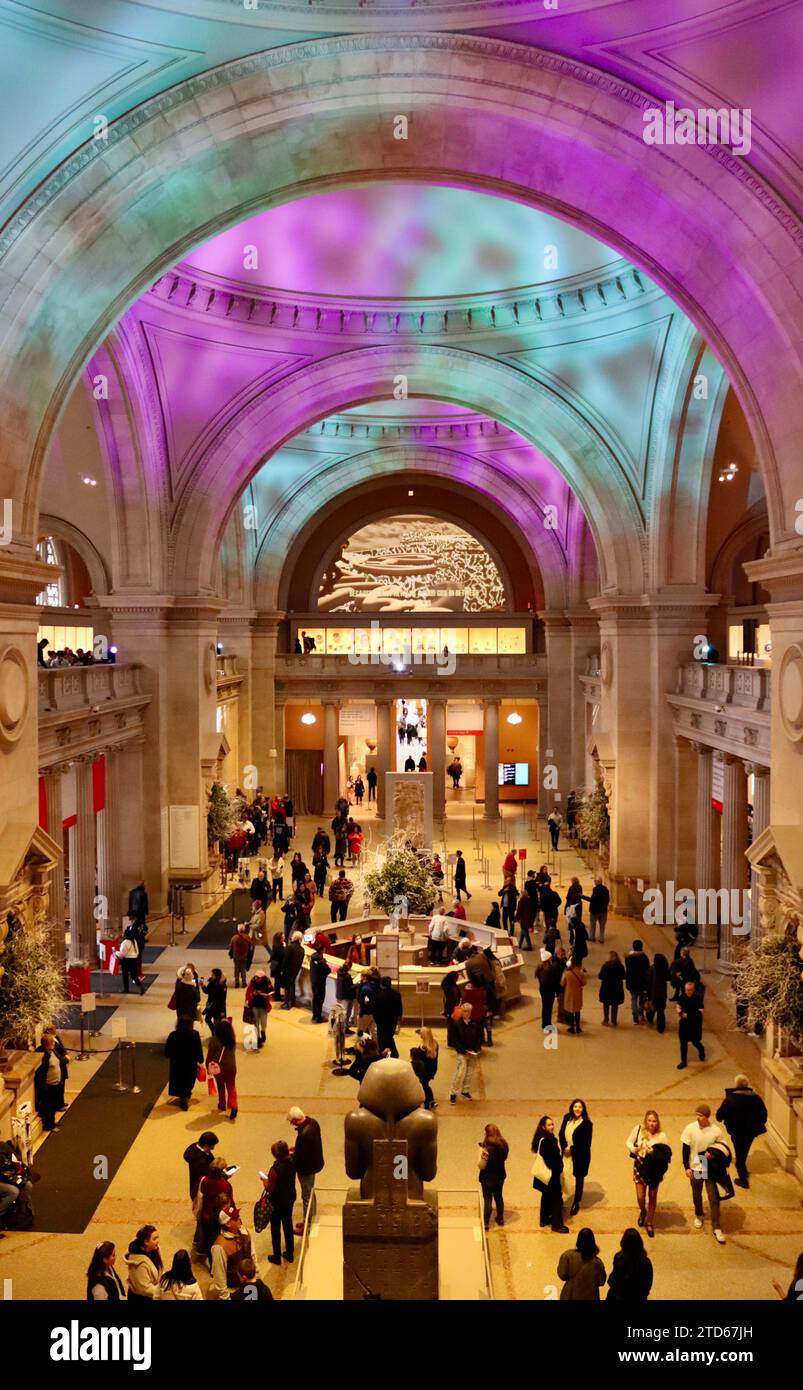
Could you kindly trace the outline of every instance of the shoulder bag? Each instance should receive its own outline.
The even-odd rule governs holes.
[[[531,1175],[536,1183],[544,1188],[548,1186],[552,1176],[552,1172],[541,1154],[541,1140],[535,1155],[531,1170]]]

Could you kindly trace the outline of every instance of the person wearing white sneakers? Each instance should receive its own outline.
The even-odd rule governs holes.
[[[681,1136],[683,1166],[691,1185],[695,1216],[693,1224],[696,1230],[703,1228],[703,1187],[707,1193],[714,1236],[720,1245],[726,1243],[724,1235],[720,1227],[720,1198],[718,1188],[713,1176],[709,1174],[706,1150],[717,1141],[725,1140],[724,1132],[718,1124],[711,1122],[711,1108],[707,1103],[697,1105],[695,1120],[686,1126]]]

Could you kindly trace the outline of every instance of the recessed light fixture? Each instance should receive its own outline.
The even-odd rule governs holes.
[[[301,717],[301,723],[308,726],[316,724],[316,715],[311,712],[305,712]]]
[[[89,475],[82,475],[82,481],[84,485],[91,486],[93,487],[97,485],[97,480]]]
[[[512,725],[520,725],[523,721],[523,717],[516,711],[512,711],[507,717],[507,722]]]

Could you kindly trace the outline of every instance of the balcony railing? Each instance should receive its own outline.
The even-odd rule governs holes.
[[[686,697],[710,702],[715,705],[737,707],[754,711],[770,711],[771,673],[769,668],[746,666],[742,664],[711,664],[700,662],[689,662],[678,668],[678,681],[675,693]]]
[[[277,676],[288,679],[303,677],[330,679],[347,676],[381,678],[385,676],[392,678],[400,673],[393,663],[402,659],[389,657],[385,660],[368,656],[362,661],[348,655],[336,656],[311,654],[305,655],[277,655],[275,669]],[[454,675],[475,675],[479,677],[500,674],[519,676],[546,677],[548,673],[547,658],[545,653],[525,653],[517,655],[505,655],[453,654]],[[424,675],[437,675],[439,670],[444,674],[449,668],[445,657],[426,659],[422,656],[418,661],[414,657],[404,664],[404,671]]]
[[[140,682],[141,665],[137,662],[118,665],[100,664],[89,666],[77,666],[38,670],[38,707],[40,715],[101,707],[107,702],[135,696],[142,693]]]

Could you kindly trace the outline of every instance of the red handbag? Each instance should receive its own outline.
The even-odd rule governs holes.
[[[198,1083],[203,1083],[207,1078],[206,1068],[203,1063],[198,1063],[196,1078]]]
[[[176,1003],[175,990],[174,990],[168,1002],[167,1007],[172,1010],[176,1010]]]

